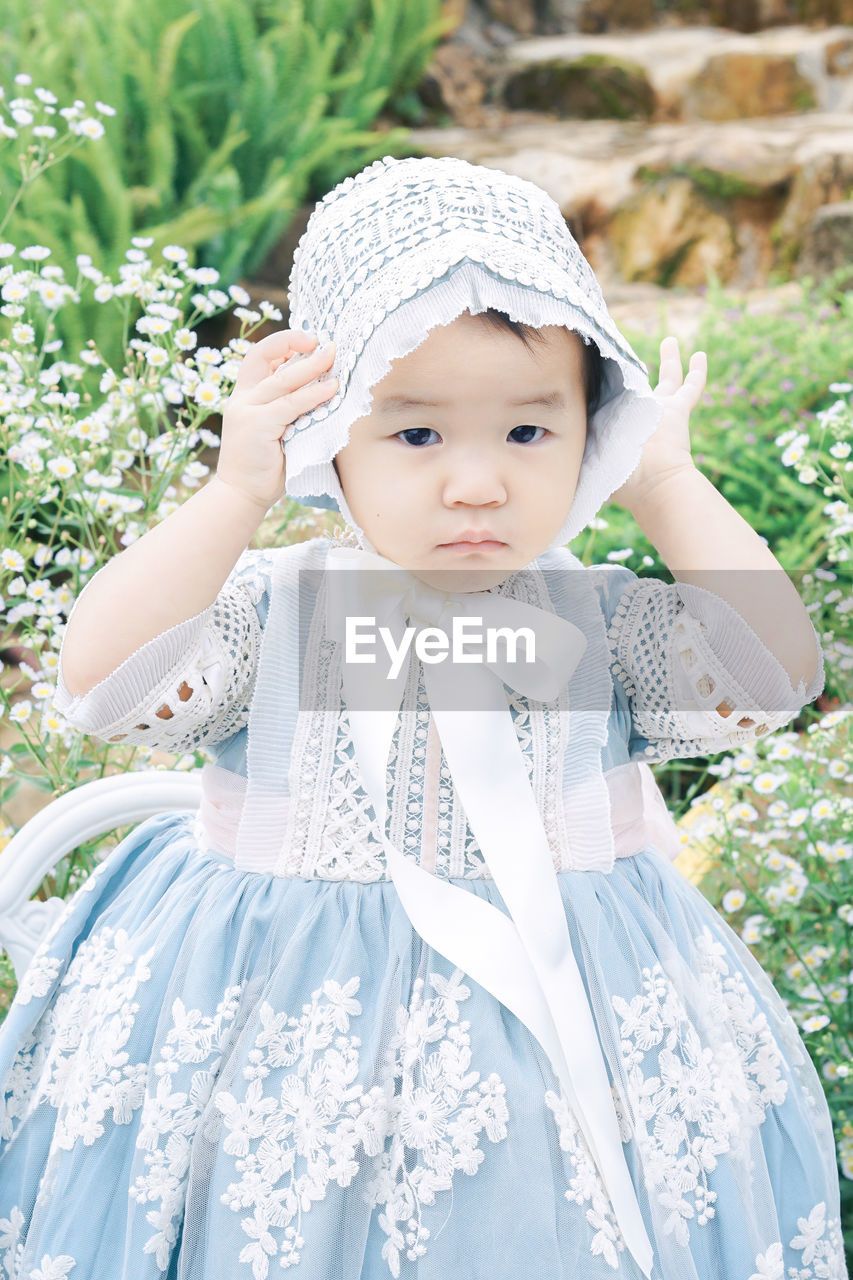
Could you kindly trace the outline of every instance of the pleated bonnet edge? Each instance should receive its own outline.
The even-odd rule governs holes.
[[[658,426],[663,409],[653,395],[646,368],[610,318],[597,281],[570,232],[556,203],[537,186],[498,170],[484,169],[453,158],[401,160],[386,157],[344,182],[317,205],[295,253],[291,282],[291,327],[329,332],[337,342],[335,366],[340,388],[330,401],[293,422],[284,433],[287,494],[305,503],[338,510],[368,550],[371,545],[352,517],[331,461],[347,442],[352,424],[370,412],[373,388],[391,369],[391,362],[414,351],[436,326],[449,324],[465,311],[477,314],[493,307],[532,327],[564,325],[597,345],[604,359],[604,379],[598,408],[590,418],[578,485],[567,519],[549,547],[562,546],[586,528],[609,497],[635,469],[645,442]],[[387,252],[377,267],[352,267],[357,258],[348,249],[347,235],[354,231],[362,248],[370,226],[380,226]],[[480,223],[490,202],[495,224],[485,229],[448,212],[448,193],[456,189],[481,202]],[[401,187],[414,215],[428,203],[427,226],[413,229],[413,215],[393,240],[388,210]],[[512,201],[517,204],[515,227],[499,220]],[[352,211],[327,225],[334,206]]]

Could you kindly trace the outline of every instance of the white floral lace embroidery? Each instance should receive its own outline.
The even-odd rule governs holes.
[[[840,1222],[839,1218],[827,1219],[826,1203],[822,1201],[815,1205],[808,1215],[797,1219],[798,1233],[789,1241],[789,1247],[802,1253],[800,1267],[790,1266],[785,1270],[782,1240],[774,1241],[764,1253],[757,1254],[755,1262],[756,1269],[747,1280],[846,1280],[847,1272]]]
[[[145,1098],[135,1147],[147,1151],[144,1161],[150,1172],[138,1177],[129,1191],[130,1198],[142,1204],[159,1201],[159,1210],[151,1210],[145,1217],[158,1231],[145,1242],[143,1253],[154,1253],[160,1270],[167,1270],[183,1218],[193,1137],[215,1083],[215,1068],[221,1059],[226,1036],[237,1014],[242,985],[227,988],[213,1017],[205,1016],[197,1009],[188,1010],[179,998],[172,1005],[173,1024],[161,1049],[160,1060],[153,1068],[158,1081],[155,1092]],[[181,1066],[197,1065],[189,1080],[186,1071],[178,1081]]]
[[[764,1014],[759,1011],[739,972],[730,973],[723,951],[706,926],[697,941],[700,958],[699,982],[716,1016],[703,1030],[705,1045],[673,984],[659,962],[642,970],[644,991],[629,1000],[613,994],[612,1006],[620,1018],[621,1049],[628,1088],[628,1097],[645,1177],[668,1215],[662,1230],[687,1247],[690,1220],[704,1227],[715,1215],[716,1192],[711,1189],[707,1175],[716,1168],[718,1155],[728,1154],[731,1159],[748,1160],[748,1126],[762,1123],[768,1105],[783,1102],[788,1086],[781,1076],[782,1058]],[[736,1050],[724,1031],[735,1034]],[[654,1051],[649,1070],[645,1060]]]
[[[127,932],[106,927],[84,941],[64,977],[55,1000],[19,1048],[6,1079],[2,1138],[12,1137],[15,1119],[20,1119],[44,1099],[59,1111],[53,1138],[54,1149],[70,1150],[78,1139],[90,1147],[104,1132],[103,1119],[111,1112],[114,1124],[127,1124],[143,1101],[147,1074],[147,1063],[129,1064],[125,1050],[139,1006],[134,1000],[138,986],[152,975],[148,966],[157,948],[136,957],[129,948]]]
[[[411,1261],[425,1254],[429,1230],[421,1222],[421,1206],[434,1203],[436,1192],[450,1189],[456,1169],[473,1175],[485,1157],[476,1140],[483,1130],[493,1144],[506,1138],[505,1087],[494,1072],[485,1081],[471,1067],[469,1022],[459,1021],[459,1002],[471,995],[457,968],[448,980],[435,972],[428,975],[437,997],[423,1001],[423,979],[415,980],[410,1007],[397,1010],[395,1032],[387,1048],[381,1081],[367,1090],[358,1082],[360,1038],[348,1034],[351,1019],[361,1014],[357,975],[343,985],[327,979],[298,1018],[261,1004],[262,1031],[257,1035],[244,1075],[250,1082],[243,1102],[226,1090],[213,1096],[228,1133],[223,1145],[241,1176],[223,1193],[222,1202],[236,1212],[251,1211],[240,1223],[250,1239],[238,1259],[252,1266],[253,1280],[266,1280],[273,1257],[284,1269],[299,1264],[304,1245],[303,1216],[313,1201],[324,1199],[330,1182],[346,1188],[360,1169],[355,1154],[360,1144],[372,1162],[372,1175],[363,1195],[368,1205],[384,1207],[377,1220],[388,1236],[382,1251],[392,1276],[399,1277],[401,1250]],[[263,1085],[273,1069],[293,1068],[269,1095]],[[406,1222],[406,1236],[396,1223]]]
[[[615,1271],[619,1268],[619,1254],[625,1251],[625,1244],[604,1185],[576,1119],[564,1095],[548,1090],[545,1094],[545,1102],[553,1112],[558,1129],[561,1149],[569,1154],[574,1175],[564,1196],[567,1201],[586,1208],[585,1217],[593,1232],[589,1247],[593,1256],[601,1255]],[[620,1134],[624,1143],[630,1139],[630,1129],[625,1129],[625,1116],[619,1112]],[[614,1103],[619,1106],[618,1095],[614,1092]]]
[[[23,1242],[20,1238],[25,1220],[23,1214],[18,1206],[13,1206],[9,1219],[0,1219],[0,1250],[6,1250],[0,1257],[0,1277],[4,1280],[25,1280],[20,1270],[23,1253]],[[72,1255],[64,1254],[55,1257],[45,1254],[36,1268],[30,1270],[26,1280],[63,1280],[77,1264]]]

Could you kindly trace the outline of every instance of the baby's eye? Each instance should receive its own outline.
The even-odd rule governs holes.
[[[539,431],[546,434],[546,429],[532,425],[523,425],[513,429],[509,434],[511,439],[515,442],[525,444],[533,442],[530,433]],[[525,433],[522,439],[516,436],[516,432]],[[541,435],[535,438],[538,440],[543,438]]]
[[[397,433],[397,437],[403,439],[405,443],[417,447],[432,443],[423,437],[431,435],[437,436],[437,432],[430,428],[410,428]]]

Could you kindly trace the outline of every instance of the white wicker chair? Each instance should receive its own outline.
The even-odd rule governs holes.
[[[7,951],[19,982],[49,927],[66,902],[56,896],[45,901],[31,900],[30,896],[62,857],[89,839],[165,812],[198,810],[201,799],[201,770],[178,772],[147,770],[92,780],[55,799],[25,823],[0,853],[0,946]]]

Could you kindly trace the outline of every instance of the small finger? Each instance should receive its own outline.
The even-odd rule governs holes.
[[[338,389],[338,379],[334,376],[319,382],[298,388],[265,407],[267,413],[275,413],[277,423],[282,430],[302,415],[310,412],[333,397]]]
[[[235,383],[235,389],[247,390],[268,376],[272,367],[279,365],[295,353],[307,353],[313,351],[318,341],[317,335],[308,331],[284,329],[270,335],[252,344],[242,360]]]
[[[660,344],[661,361],[658,387],[666,390],[670,388],[674,389],[681,385],[683,378],[679,344],[677,338],[669,334]]]
[[[328,372],[333,365],[336,353],[334,343],[328,347],[318,348],[302,359],[288,361],[279,365],[273,372],[259,382],[250,392],[249,398],[252,403],[259,404],[269,403],[295,391]]]

